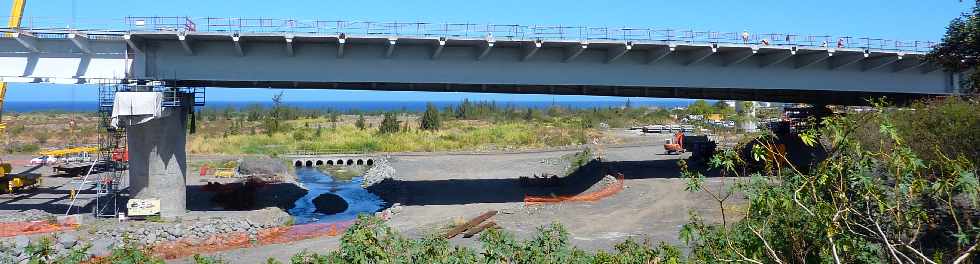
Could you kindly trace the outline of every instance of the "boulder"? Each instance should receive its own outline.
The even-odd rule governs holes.
[[[316,212],[326,214],[334,214],[341,213],[347,210],[349,205],[343,198],[335,194],[329,193],[324,193],[317,197],[312,201],[316,208]]]

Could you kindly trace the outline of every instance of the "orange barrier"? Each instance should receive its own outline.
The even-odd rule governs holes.
[[[355,220],[334,223],[315,223],[271,228],[260,230],[255,241],[251,240],[246,232],[238,232],[212,236],[202,241],[193,241],[189,239],[161,243],[153,246],[151,251],[154,255],[166,259],[175,259],[187,257],[197,254],[204,254],[249,247],[265,245],[286,243],[313,238],[326,236],[331,237],[341,235],[347,228],[353,224]]]
[[[533,196],[525,195],[524,202],[526,206],[566,202],[589,202],[596,201],[614,195],[622,190],[624,185],[624,177],[621,173],[616,176],[617,181],[613,184],[608,185],[597,191],[589,193],[567,196]]]
[[[76,229],[78,225],[73,218],[68,218],[61,223],[49,221],[38,221],[16,222],[0,223],[0,237],[9,237],[21,235],[26,235],[48,233]]]

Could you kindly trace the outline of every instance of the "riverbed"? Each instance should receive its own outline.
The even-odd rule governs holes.
[[[296,167],[295,172],[298,181],[308,189],[308,193],[296,201],[293,208],[288,211],[294,218],[296,224],[313,223],[317,222],[326,223],[350,220],[355,219],[360,213],[372,214],[383,208],[384,202],[380,197],[364,189],[361,185],[363,177],[355,177],[350,180],[337,180],[328,173],[313,167]],[[312,200],[325,193],[330,193],[340,196],[348,203],[348,208],[343,212],[335,214],[325,214],[317,212]]]

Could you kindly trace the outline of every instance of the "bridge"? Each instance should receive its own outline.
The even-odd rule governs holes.
[[[643,28],[599,28],[593,27],[359,22],[264,19],[161,17],[129,17],[112,26],[67,29],[28,23],[28,27],[0,29],[0,81],[8,82],[112,85],[112,89],[100,94],[100,111],[112,112],[114,124],[125,124],[129,151],[130,198],[163,200],[160,213],[169,218],[185,213],[186,137],[187,115],[199,100],[189,87],[337,89],[582,95],[721,99],[856,105],[866,104],[865,98],[886,96],[897,102],[922,97],[960,94],[962,73],[946,72],[923,59],[934,43],[839,36],[721,32]],[[356,158],[310,156],[291,159],[292,164],[312,165],[336,163],[357,164]],[[361,162],[370,163],[376,160],[363,158]]]
[[[586,95],[751,100],[832,104],[865,104],[865,98],[886,96],[899,101],[925,96],[958,94],[960,73],[943,72],[937,66],[922,60],[934,43],[919,41],[896,41],[880,39],[788,34],[760,34],[640,28],[608,28],[549,26],[401,23],[207,18],[196,21],[185,17],[128,17],[114,29],[90,30],[39,28],[3,29],[6,37],[0,38],[0,80],[10,82],[96,83],[127,81],[163,81],[174,87],[200,87],[294,88]]]

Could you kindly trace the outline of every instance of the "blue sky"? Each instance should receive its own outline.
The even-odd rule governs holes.
[[[334,20],[451,22],[456,23],[538,24],[580,25],[618,27],[651,27],[722,31],[789,32],[807,34],[843,35],[904,40],[940,40],[949,20],[973,7],[975,0],[882,0],[870,1],[848,0],[798,1],[779,0],[751,1],[714,0],[706,1],[653,1],[497,0],[493,1],[461,0],[415,0],[330,1],[300,0],[276,1],[242,0],[236,1],[192,0],[107,0],[93,1],[71,0],[29,0],[24,16],[69,21],[74,16],[79,23],[96,23],[129,16],[254,17]],[[509,95],[441,93],[300,90],[287,90],[285,100],[301,101],[305,98],[329,98],[334,100],[423,101],[457,100],[464,98],[504,101],[601,100],[610,99],[577,96]],[[40,84],[12,84],[7,96],[9,101],[95,101],[95,87]],[[264,101],[279,91],[264,89],[208,89],[208,101]],[[1,12],[8,13],[8,0],[3,2]]]

